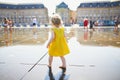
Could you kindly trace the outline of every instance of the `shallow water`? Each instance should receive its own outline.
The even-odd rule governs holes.
[[[94,30],[96,31],[90,30],[85,30],[82,28],[76,28],[66,27],[65,33],[66,31],[66,36],[68,40],[74,37],[76,37],[77,41],[82,45],[99,46],[111,46],[120,47],[120,30],[119,30],[115,32],[113,28],[98,28]],[[18,44],[25,45],[41,45],[43,44],[47,41],[48,37],[49,28],[13,28],[13,31],[4,32],[3,29],[1,29],[0,34],[0,47],[5,46],[20,45]]]
[[[48,54],[42,58],[40,62],[29,72],[28,71],[47,51],[47,49],[45,45],[48,38],[48,34],[49,28],[14,28],[12,32],[8,32],[4,33],[1,29],[0,36],[0,80],[20,80],[23,76],[23,80],[50,80],[50,77],[53,76],[55,80],[60,80],[61,77],[62,79],[63,80],[120,80],[120,75],[119,77],[120,71],[120,32],[114,32],[112,28],[107,29],[101,28],[94,30],[96,31],[85,30],[81,28],[69,28],[67,27],[65,31],[67,37],[68,43],[70,50],[70,54],[65,56],[65,57],[67,61],[67,71],[65,75],[63,75],[61,69],[57,68],[61,65],[61,61],[56,57],[55,56],[52,68],[52,73],[49,73],[47,65],[48,63]]]

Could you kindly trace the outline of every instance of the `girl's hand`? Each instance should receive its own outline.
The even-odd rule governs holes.
[[[48,43],[46,47],[49,48],[49,44]]]

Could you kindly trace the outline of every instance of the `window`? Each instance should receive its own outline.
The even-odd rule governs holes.
[[[89,6],[92,7],[92,5]]]

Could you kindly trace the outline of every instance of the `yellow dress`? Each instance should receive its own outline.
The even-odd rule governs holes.
[[[64,28],[62,27],[58,28],[51,28],[51,29],[54,33],[55,37],[54,35],[54,40],[51,42],[49,47],[48,50],[50,56],[63,56],[67,54],[69,54],[70,51],[68,47],[66,39],[64,35]]]

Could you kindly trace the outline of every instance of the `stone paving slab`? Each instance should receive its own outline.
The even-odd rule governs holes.
[[[52,73],[55,79],[56,80],[60,80],[61,76],[63,79],[62,78],[61,80],[120,80],[120,75],[119,77],[120,71],[120,49],[116,47],[108,46],[99,47],[97,46],[88,46],[82,45],[77,42],[75,38],[71,38],[73,39],[70,39],[68,44],[70,48],[71,52],[69,55],[65,56],[67,63],[67,70],[65,75],[62,75],[62,70],[58,68],[61,64],[61,62],[59,58],[57,57],[54,58],[52,69]],[[48,60],[48,55],[46,55],[29,73],[28,71],[36,62],[37,61],[45,54],[47,50],[44,45],[35,46],[35,45],[30,46],[16,45],[18,46],[1,47],[0,50],[0,80],[20,80],[26,72],[28,74],[24,76],[23,80],[49,80],[51,74],[49,74],[49,70],[47,66]]]

